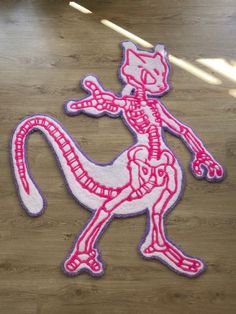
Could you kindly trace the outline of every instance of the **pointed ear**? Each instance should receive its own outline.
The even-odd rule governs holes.
[[[167,52],[164,45],[159,44],[157,45],[156,45],[154,49],[156,51],[154,52],[159,52],[160,53],[164,56],[168,55],[167,54]]]
[[[129,41],[123,41],[122,43],[121,41],[121,46],[126,50],[130,49],[133,50],[137,51],[137,47],[136,46],[133,42]]]
[[[133,50],[129,49],[126,52],[126,56],[127,64],[130,65],[140,65],[145,63]]]

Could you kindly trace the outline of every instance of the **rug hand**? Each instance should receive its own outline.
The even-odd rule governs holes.
[[[205,152],[198,152],[197,154],[196,152],[194,159],[191,164],[192,166],[193,171],[196,176],[200,178],[206,177],[206,179],[210,181],[219,180],[223,178],[223,169],[221,165],[209,154]],[[207,170],[205,174],[203,168]]]
[[[94,106],[97,110],[101,111],[105,111],[116,112],[118,109],[118,105],[114,102],[118,99],[116,97],[112,95],[112,93],[105,91],[101,85],[96,78],[92,76],[89,76],[85,78],[83,83],[85,87],[89,90],[92,96],[92,101],[94,104]]]

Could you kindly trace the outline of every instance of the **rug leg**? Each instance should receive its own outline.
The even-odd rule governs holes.
[[[94,275],[100,275],[103,271],[103,264],[99,261],[98,256],[99,255],[97,249],[95,248],[95,244],[102,232],[111,220],[116,208],[123,202],[127,199],[132,190],[131,187],[127,187],[116,197],[105,202],[95,213],[78,238],[74,246],[74,248],[68,259],[64,262],[64,269],[67,273],[74,274],[80,272],[78,271],[87,270]]]
[[[204,269],[204,265],[202,261],[196,258],[191,257],[186,254],[179,248],[170,241],[167,236],[164,225],[164,219],[165,215],[168,211],[173,203],[173,198],[177,199],[176,194],[177,189],[173,187],[173,183],[170,185],[170,184],[171,177],[167,184],[164,188],[155,204],[153,206],[150,212],[150,229],[145,241],[141,247],[141,252],[145,257],[150,258],[154,258],[158,259],[175,271],[187,276],[196,276],[200,274]],[[169,186],[172,187],[170,191]]]

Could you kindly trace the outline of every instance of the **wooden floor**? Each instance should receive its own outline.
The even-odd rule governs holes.
[[[197,0],[186,0],[80,1],[81,4],[93,11],[91,15],[84,14],[68,6],[68,1],[57,0],[31,1],[2,0],[0,6],[0,189],[1,196],[0,209],[0,314],[124,314],[157,314],[228,314],[235,313],[236,297],[235,269],[236,183],[236,98],[229,95],[229,89],[236,89],[233,81],[195,62],[196,58],[222,58],[232,64],[236,62],[235,49],[236,6],[234,0]],[[39,134],[32,135],[29,142],[29,157],[31,170],[48,201],[48,208],[44,215],[38,218],[29,218],[20,207],[11,175],[9,159],[8,144],[13,129],[24,116],[36,113],[48,113],[59,119],[75,138],[90,157],[100,162],[107,162],[133,141],[132,137],[120,120],[106,118],[94,119],[83,115],[73,118],[63,115],[62,104],[66,99],[81,97],[83,93],[79,86],[79,79],[87,73],[96,73],[108,88],[119,92],[121,85],[117,78],[117,68],[121,58],[119,43],[124,37],[100,23],[100,19],[107,19],[152,43],[160,42],[166,44],[171,54],[192,63],[221,80],[221,85],[212,85],[174,65],[172,75],[173,90],[163,100],[170,110],[179,118],[194,128],[214,155],[227,169],[227,177],[222,183],[212,184],[194,179],[188,170],[190,155],[181,142],[171,136],[167,136],[169,142],[181,160],[185,169],[187,185],[183,199],[168,219],[168,235],[190,254],[202,257],[208,264],[208,271],[197,279],[192,280],[177,275],[156,261],[146,261],[138,254],[136,249],[145,227],[146,217],[142,216],[113,222],[100,241],[100,247],[107,265],[105,276],[96,280],[86,274],[70,279],[61,273],[59,266],[69,249],[75,236],[89,218],[89,213],[76,203],[68,193],[50,149]]]

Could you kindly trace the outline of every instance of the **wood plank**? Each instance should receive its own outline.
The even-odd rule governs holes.
[[[95,13],[86,16],[68,6],[68,1],[25,1],[3,0],[1,4],[0,15],[0,161],[1,168],[0,183],[0,314],[7,314],[88,314],[124,313],[207,314],[233,314],[236,305],[235,260],[235,232],[236,220],[235,211],[236,163],[236,112],[235,99],[227,91],[235,86],[233,82],[195,63],[196,58],[224,58],[228,62],[235,61],[235,19],[236,5],[234,0],[192,1],[181,0],[92,1],[84,0],[79,3]],[[114,221],[101,239],[100,245],[107,267],[105,276],[100,279],[94,279],[85,274],[75,278],[68,278],[60,272],[59,266],[71,245],[75,236],[89,218],[89,213],[76,203],[67,192],[52,154],[47,144],[39,134],[32,135],[29,142],[29,160],[32,171],[48,202],[48,208],[43,216],[33,219],[28,217],[20,207],[11,175],[9,161],[8,144],[13,129],[24,116],[39,112],[51,114],[62,122],[90,157],[100,162],[107,162],[133,141],[131,134],[120,120],[106,117],[95,119],[83,115],[73,118],[64,115],[62,105],[65,100],[84,95],[79,85],[79,79],[88,73],[96,73],[108,88],[119,92],[121,85],[117,78],[117,70],[121,56],[119,41],[125,38],[98,22],[104,17],[152,43],[161,42],[166,44],[171,54],[187,60],[219,77],[224,83],[220,86],[213,86],[174,66],[172,75],[173,91],[162,99],[175,115],[194,128],[207,144],[210,150],[227,169],[228,175],[224,182],[215,184],[195,180],[188,171],[190,156],[183,144],[177,139],[167,134],[168,142],[175,151],[185,169],[187,184],[183,199],[168,218],[168,235],[190,254],[203,257],[209,266],[207,272],[198,279],[192,280],[178,276],[156,261],[146,261],[138,255],[136,248],[145,229],[146,217],[142,216],[130,219]]]

